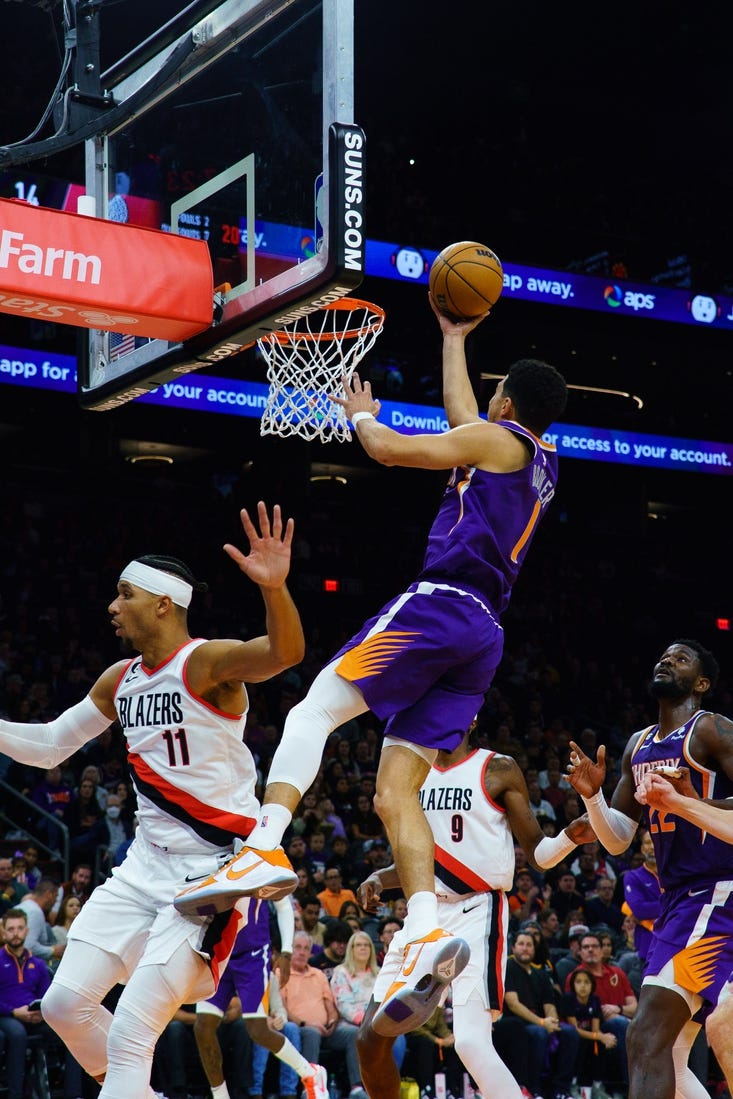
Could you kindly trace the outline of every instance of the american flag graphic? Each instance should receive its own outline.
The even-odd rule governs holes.
[[[110,360],[113,361],[135,349],[135,336],[131,334],[125,334],[114,332],[110,332],[110,339],[109,343],[110,349]]]

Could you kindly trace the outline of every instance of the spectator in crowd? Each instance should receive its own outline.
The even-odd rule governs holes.
[[[53,766],[45,770],[44,777],[31,792],[31,800],[41,809],[63,824],[69,826],[69,813],[74,796],[72,787],[64,781],[61,766]],[[61,850],[62,844],[61,833],[47,817],[40,817],[35,827],[37,837],[44,840],[51,849]]]
[[[353,889],[358,883],[358,874],[355,859],[351,856],[348,842],[345,835],[336,834],[332,837],[330,854],[326,862],[326,871],[335,868],[341,873],[342,880],[348,887]]]
[[[587,898],[585,902],[585,910],[588,924],[593,927],[603,924],[611,928],[615,933],[620,933],[623,921],[623,914],[621,908],[614,902],[615,881],[606,876],[600,876],[597,882],[596,889],[596,896]]]
[[[79,780],[79,785],[75,791],[75,793],[78,798],[82,783],[88,780],[92,782],[94,790],[94,794],[99,806],[102,811],[106,809],[109,793],[106,788],[102,785],[102,776],[100,768],[93,764],[88,764],[82,771]]]
[[[387,867],[391,862],[391,857],[387,840],[381,835],[365,841],[363,845],[363,857],[356,863],[356,873],[359,880],[364,880],[374,872]]]
[[[326,931],[326,924],[320,920],[321,907],[320,902],[315,894],[305,894],[300,901],[300,911],[302,923],[302,929],[310,935],[313,944],[320,950],[324,947],[324,935]]]
[[[529,1032],[529,1049],[530,1061],[528,1066],[529,1090],[534,1097],[542,1096],[542,1075],[548,1053],[550,1036],[557,1036],[558,1042],[549,1072],[549,1088],[556,1099],[570,1097],[578,1048],[580,1039],[575,1028],[559,1019],[552,982],[546,972],[534,964],[535,946],[532,935],[521,931],[516,937],[512,953],[507,960],[505,1007],[522,1020]]]
[[[314,828],[318,827],[323,821],[317,807],[318,797],[315,787],[305,793],[290,824],[292,833],[307,838]]]
[[[37,847],[32,843],[28,843],[23,848],[23,854],[25,858],[25,877],[23,882],[30,890],[34,889],[41,877],[42,873],[38,866],[39,852]]]
[[[515,927],[536,916],[543,906],[543,902],[540,887],[535,884],[531,876],[527,870],[520,870],[515,873],[514,886],[508,895],[508,900],[510,915],[514,922]]]
[[[381,820],[375,811],[370,797],[363,793],[357,793],[355,808],[352,812],[348,830],[350,841],[363,843],[378,836],[382,836],[383,828]]]
[[[289,1020],[301,1028],[301,1050],[305,1059],[314,1064],[320,1063],[321,1050],[334,1050],[344,1053],[350,1088],[350,1099],[368,1099],[362,1085],[356,1046],[357,1027],[340,1022],[336,1006],[328,979],[324,972],[309,964],[311,941],[306,932],[295,932],[289,980],[282,990],[282,998]]]
[[[575,1027],[581,1040],[576,1060],[575,1075],[581,1090],[581,1099],[605,1099],[606,1093],[603,1081],[608,1078],[606,1052],[615,1049],[617,1040],[614,1034],[601,1031],[602,1011],[601,1001],[595,991],[596,986],[595,979],[589,970],[581,967],[574,970],[570,978],[569,990],[563,994],[560,1010],[562,1018]]]
[[[626,1052],[626,1034],[630,1022],[636,1013],[638,1002],[626,975],[619,967],[602,963],[601,946],[599,935],[589,932],[581,940],[580,947],[581,965],[590,972],[596,981],[596,992],[601,1002],[603,1018],[601,1028],[604,1032],[611,1033],[616,1037],[619,1051],[620,1065],[624,1086],[628,1087],[628,1066]],[[566,978],[565,991],[570,989],[573,972]]]
[[[582,895],[577,890],[575,877],[567,867],[561,868],[556,880],[556,884],[550,895],[550,905],[556,912],[561,923],[567,925],[568,916],[570,912],[579,908],[585,909]]]
[[[307,856],[310,863],[313,881],[317,888],[322,889],[325,883],[324,878],[327,861],[329,854],[326,844],[326,834],[319,826],[309,833],[307,837]]]
[[[580,799],[574,790],[567,790],[561,808],[556,810],[556,815],[560,826],[566,826],[574,820],[581,816],[583,812]]]
[[[28,887],[13,877],[13,864],[10,856],[0,856],[0,916],[12,908],[16,908],[28,891]]]
[[[395,918],[400,919],[404,924],[407,914],[407,902],[405,896],[397,896],[391,903],[391,913]]]
[[[136,800],[131,787],[127,780],[121,780],[115,784],[112,791],[118,796],[121,810],[120,818],[126,825],[131,830],[136,810]]]
[[[570,973],[581,964],[580,947],[583,936],[589,932],[588,926],[583,924],[575,924],[570,927],[568,934],[568,952],[556,961],[555,966],[556,978],[562,990],[565,986],[565,982]]]
[[[538,780],[543,798],[551,804],[556,813],[562,809],[567,791],[572,789],[562,770],[559,758],[555,755],[548,755],[545,770],[539,773]]]
[[[122,817],[122,805],[119,796],[115,793],[108,793],[105,811],[105,821],[109,838],[103,858],[102,867],[105,872],[109,873],[114,865],[115,853],[122,844],[132,837],[132,824]]]
[[[29,951],[46,962],[51,967],[57,965],[66,947],[54,937],[53,929],[48,921],[48,917],[56,902],[58,886],[54,880],[49,878],[41,878],[36,889],[23,898],[19,907],[25,913],[27,921],[27,932],[25,944]]]
[[[550,959],[554,963],[555,957],[564,952],[561,943],[561,930],[559,917],[555,909],[548,905],[537,914],[536,920]]]
[[[106,824],[105,813],[96,797],[96,787],[91,777],[80,780],[78,793],[68,810],[67,821],[70,831],[70,856],[72,861],[85,862],[93,866],[105,854],[110,842],[109,830]],[[98,852],[99,847],[104,850]]]
[[[584,909],[586,908],[589,900],[593,897],[597,896],[598,884],[603,875],[597,868],[596,858],[592,851],[587,849],[591,845],[583,845],[576,859],[572,865],[578,867],[575,874],[576,890],[583,898]]]
[[[434,1089],[436,1072],[444,1073],[446,1077],[446,1089],[454,1096],[463,1095],[463,1080],[464,1068],[455,1051],[455,1037],[447,1021],[444,1006],[438,1005],[432,1015],[420,1026],[406,1035],[407,1052],[403,1064],[404,1071],[417,1081],[421,1095],[429,1096]]]
[[[344,823],[340,816],[335,812],[334,804],[331,798],[326,795],[320,798],[318,802],[318,810],[321,821],[330,829],[329,834],[332,848],[337,837],[341,837],[348,842],[346,830]]]
[[[632,916],[625,916],[622,928],[622,941],[619,947],[616,962],[621,969],[626,973],[635,995],[639,998],[643,977],[643,962],[635,946],[635,935],[636,925]]]
[[[2,925],[4,944],[0,952],[0,1034],[4,1039],[4,1054],[7,1078],[7,1099],[23,1099],[26,1055],[29,1036],[40,1035],[45,1045],[56,1044],[55,1036],[43,1019],[38,1004],[51,983],[51,974],[45,962],[26,948],[28,929],[26,913],[19,908],[9,910],[2,916]],[[64,1084],[64,1099],[75,1099],[82,1093],[82,1070],[67,1051],[65,1059]]]
[[[595,930],[598,935],[601,946],[601,962],[608,965],[614,964],[614,960],[616,949],[616,944],[612,934],[606,925],[600,924],[595,927]]]
[[[362,1022],[371,997],[379,969],[374,944],[366,932],[358,931],[352,935],[347,944],[343,962],[335,967],[331,979],[331,988],[336,1006],[341,1020],[358,1028]],[[405,1053],[406,1043],[404,1035],[398,1035],[392,1050],[398,1069],[401,1068]]]
[[[341,907],[338,917],[342,921],[347,922],[352,929],[352,932],[358,930],[362,930],[362,922],[361,911],[357,904],[347,900]]]
[[[299,834],[295,833],[290,836],[286,846],[288,858],[297,874],[299,869],[305,869],[310,877],[311,881],[313,880],[313,867],[309,857],[305,837]]]
[[[81,909],[81,903],[78,897],[74,895],[68,895],[62,902],[56,917],[56,921],[52,928],[53,935],[56,943],[62,946],[66,944],[68,937],[68,932],[74,920]]]
[[[634,920],[634,934],[633,945],[644,968],[651,941],[654,924],[660,912],[662,895],[657,870],[657,864],[654,846],[648,829],[639,829],[640,849],[642,857],[642,864],[639,868],[627,870],[623,877],[624,902],[621,909]]]
[[[390,944],[397,931],[401,930],[404,924],[403,920],[393,916],[386,916],[378,923],[378,935],[377,964],[381,967]]]
[[[317,897],[317,891],[307,866],[301,866],[295,870],[298,879],[298,883],[291,896],[296,905],[302,905],[305,899],[312,896]],[[320,914],[320,901],[318,901],[319,907]]]
[[[11,908],[2,915],[3,946],[0,952],[0,1032],[4,1040],[4,1055],[7,1077],[8,1099],[24,1099],[25,1058],[29,1035],[39,1033],[50,1039],[50,1031],[43,1022],[39,1004],[31,1011],[31,1004],[40,1000],[51,982],[50,971],[42,959],[34,957],[25,946],[28,928],[26,913],[18,908]]]
[[[24,852],[16,851],[12,858],[12,877],[14,881],[29,888],[27,880],[26,867],[26,860]]]
[[[605,875],[615,882],[617,878],[617,875],[610,859],[604,853],[598,841],[595,841],[582,845],[578,850],[575,861],[571,865],[571,870],[577,874],[581,872],[581,866],[580,859],[583,854],[592,854],[593,858],[593,865],[594,869],[598,875]]]
[[[323,938],[323,950],[317,953],[311,953],[309,965],[323,971],[329,981],[331,980],[335,967],[343,962],[347,945],[353,932],[349,924],[339,919],[331,919],[327,923]]]
[[[556,814],[553,805],[543,795],[538,779],[536,776],[527,782],[530,808],[539,821],[545,820],[556,821]]]
[[[64,898],[70,895],[76,896],[79,900],[82,907],[90,897],[93,888],[92,881],[92,867],[86,863],[81,863],[73,867],[70,879],[62,884],[58,889],[56,901],[51,913],[51,922],[55,922],[56,914]]]
[[[324,915],[337,918],[342,905],[348,900],[358,904],[354,891],[343,887],[341,873],[335,866],[327,870],[324,876],[325,888],[317,894]]]

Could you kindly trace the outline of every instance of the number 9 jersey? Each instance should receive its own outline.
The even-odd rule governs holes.
[[[420,801],[435,839],[435,891],[438,896],[464,895],[491,890],[510,890],[513,883],[515,862],[513,838],[504,809],[490,799],[485,790],[484,773],[489,762],[497,754],[487,749],[477,749],[460,762],[443,768],[434,763],[419,793]]]

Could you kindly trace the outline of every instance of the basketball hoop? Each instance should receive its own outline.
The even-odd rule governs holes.
[[[383,328],[386,312],[379,306],[355,298],[342,298],[298,319],[286,328],[258,338],[258,346],[268,364],[267,377],[270,386],[267,403],[262,417],[260,435],[276,434],[282,437],[296,434],[309,440],[350,441],[351,435],[344,409],[329,399],[329,394],[343,394],[342,375],[350,379],[356,366],[370,349]]]

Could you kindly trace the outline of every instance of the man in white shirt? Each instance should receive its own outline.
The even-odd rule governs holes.
[[[54,938],[51,926],[48,922],[48,915],[54,906],[58,890],[58,884],[50,878],[41,878],[34,890],[26,895],[18,907],[26,913],[28,929],[25,945],[31,953],[41,958],[48,964],[62,956],[65,949],[65,944],[57,943]]]

